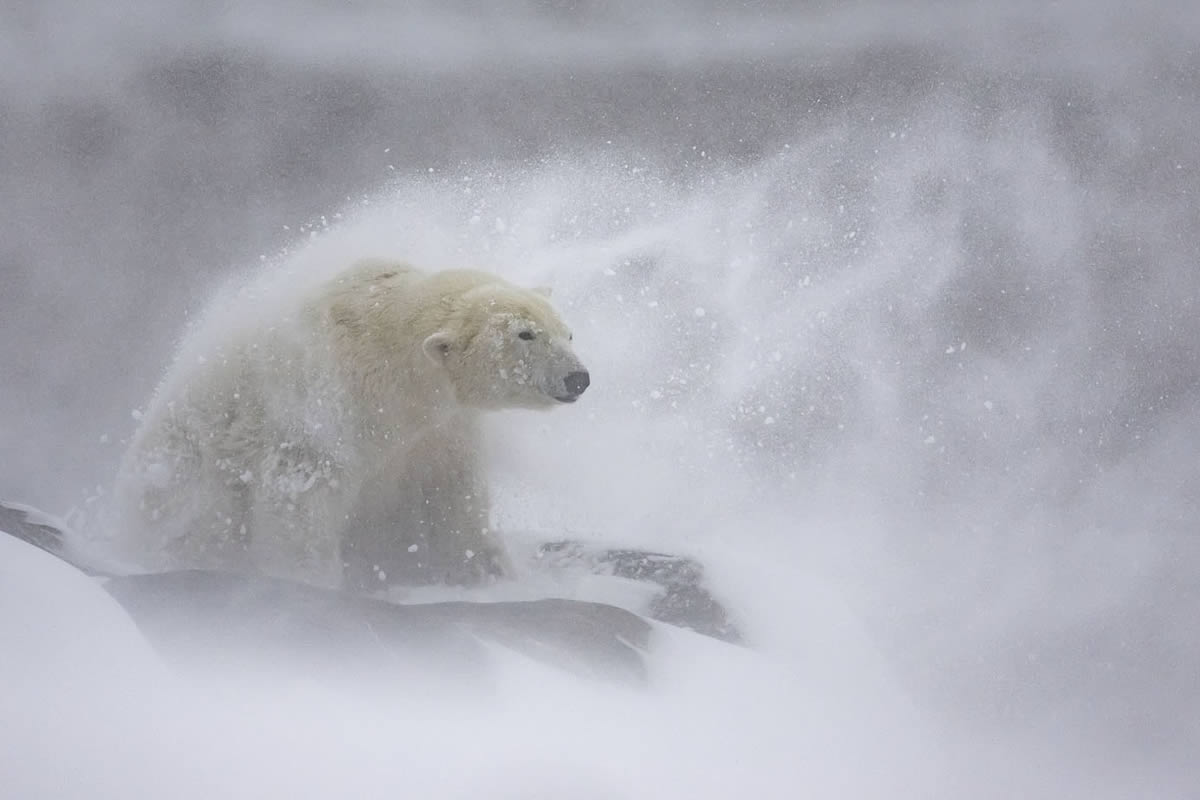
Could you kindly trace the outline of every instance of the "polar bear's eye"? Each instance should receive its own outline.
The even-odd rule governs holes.
[[[520,339],[525,340],[532,340],[535,338],[535,334],[529,330],[522,330],[518,335]]]

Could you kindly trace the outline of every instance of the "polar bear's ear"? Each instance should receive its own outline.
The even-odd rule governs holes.
[[[539,286],[532,289],[533,292],[541,295],[547,298],[551,297],[552,291],[551,287],[543,286]]]
[[[422,344],[423,352],[432,363],[439,365],[444,365],[453,343],[452,335],[445,331],[438,331],[426,338]]]

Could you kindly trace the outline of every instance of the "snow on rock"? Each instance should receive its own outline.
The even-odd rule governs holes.
[[[153,679],[164,674],[161,663],[120,606],[103,589],[100,583],[56,558],[5,534],[0,535],[0,641],[4,642],[5,657],[0,660],[0,680],[5,686],[22,685],[32,690],[42,686],[52,686],[55,694],[64,700],[78,693],[86,694],[130,678]],[[14,698],[8,693],[0,698],[10,701]]]
[[[650,648],[650,685],[640,690],[587,681],[498,649],[489,680],[469,694],[413,697],[402,684],[366,693],[299,679],[282,663],[271,681],[226,674],[202,679],[169,671],[99,583],[23,543],[0,536],[0,719],[0,766],[6,797],[118,798],[142,796],[201,797],[516,797],[639,798],[702,797],[792,798],[798,796],[891,796],[897,784],[916,789],[933,769],[921,735],[858,676],[850,680],[660,625]],[[868,764],[848,753],[871,753]]]
[[[82,797],[90,781],[104,782],[104,775],[120,781],[121,764],[112,764],[93,742],[125,739],[122,749],[136,749],[138,736],[148,734],[153,726],[153,700],[170,675],[122,609],[97,582],[55,558],[4,534],[0,534],[0,715],[0,773],[3,777],[5,797]]]

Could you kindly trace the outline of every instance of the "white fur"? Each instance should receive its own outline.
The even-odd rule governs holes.
[[[187,341],[147,412],[125,456],[117,482],[117,533],[127,552],[155,567],[207,567],[256,570],[335,587],[343,582],[343,563],[359,561],[359,570],[417,581],[471,582],[508,569],[502,545],[489,530],[487,489],[480,460],[478,414],[485,409],[550,407],[572,399],[563,384],[567,375],[584,369],[570,347],[570,334],[542,292],[516,287],[495,276],[477,271],[422,272],[401,263],[366,260],[282,305],[251,308],[232,326],[226,314],[215,340]]]

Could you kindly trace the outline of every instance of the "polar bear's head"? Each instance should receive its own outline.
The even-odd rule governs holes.
[[[589,374],[573,350],[571,333],[549,302],[547,291],[525,289],[500,282],[475,286],[456,298],[451,312],[438,330],[424,339],[423,350],[428,359],[446,371],[459,404],[482,409],[519,408],[543,408],[575,401],[589,386]]]

